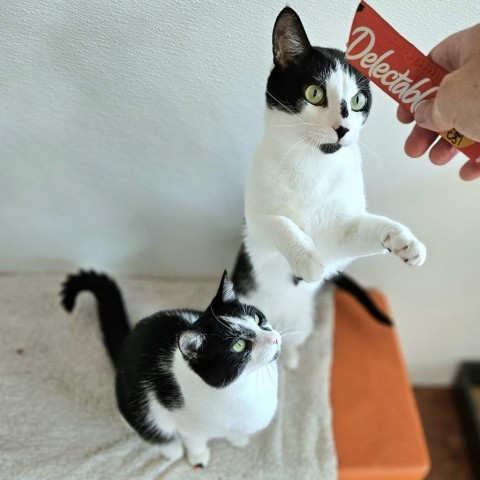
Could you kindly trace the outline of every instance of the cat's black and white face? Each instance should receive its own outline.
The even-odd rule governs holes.
[[[216,295],[209,307],[189,329],[180,334],[178,344],[183,356],[193,370],[208,384],[215,387],[224,387],[230,384],[242,374],[253,371],[275,361],[280,353],[281,337],[279,333],[273,330],[262,313],[254,307],[242,304],[237,299],[231,282],[225,272]]]
[[[267,120],[280,136],[289,137],[291,141],[305,142],[319,149],[324,153],[334,153],[342,147],[356,143],[361,129],[368,116],[372,102],[368,79],[360,73],[344,60],[344,53],[335,49],[315,47],[311,46],[298,15],[287,6],[278,16],[273,30],[273,44],[274,66],[267,83],[266,101],[269,108]]]

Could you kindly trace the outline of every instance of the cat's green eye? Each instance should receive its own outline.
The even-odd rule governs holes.
[[[255,315],[254,320],[257,325],[259,325],[260,321],[259,317],[257,316],[259,315]]]
[[[323,103],[325,98],[325,94],[324,89],[320,86],[315,85],[311,85],[306,88],[305,93],[305,97],[308,102],[314,105],[317,105]]]
[[[246,343],[245,340],[241,339],[240,339],[233,345],[232,350],[237,353],[241,353],[245,348],[246,347]]]
[[[365,108],[365,107],[367,103],[367,99],[365,95],[362,91],[359,91],[351,100],[351,106],[353,111],[359,111]]]

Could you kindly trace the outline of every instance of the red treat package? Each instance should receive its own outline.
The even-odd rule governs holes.
[[[413,113],[420,102],[424,100],[433,98],[443,77],[448,73],[423,54],[397,32],[363,0],[358,7],[355,15],[347,45],[346,58],[351,64],[400,104]],[[449,143],[467,156],[480,169],[480,144],[466,137],[456,130],[452,129],[446,132],[438,133]]]

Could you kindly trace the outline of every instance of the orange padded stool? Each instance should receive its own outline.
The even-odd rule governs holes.
[[[332,396],[334,433],[339,462],[339,480],[421,480],[426,477],[430,466],[429,456],[418,412],[395,330],[377,323],[350,294],[337,290],[331,396]],[[369,292],[381,309],[389,314],[386,299],[381,293]]]

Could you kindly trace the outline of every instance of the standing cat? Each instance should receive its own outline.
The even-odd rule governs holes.
[[[247,445],[250,435],[268,426],[276,410],[277,402],[277,358],[280,351],[281,337],[271,327],[262,313],[254,307],[241,304],[237,299],[232,285],[225,271],[217,294],[204,312],[193,310],[175,310],[159,312],[141,321],[130,331],[120,291],[110,278],[90,271],[68,277],[62,292],[62,302],[67,311],[72,311],[77,294],[83,291],[90,291],[96,296],[101,327],[105,344],[116,371],[116,390],[118,406],[123,416],[133,429],[147,441],[163,444],[163,453],[170,458],[180,458],[183,453],[182,442],[186,449],[188,460],[192,466],[207,466],[210,456],[207,442],[214,438],[225,438],[237,447]]]
[[[260,308],[277,329],[289,328],[293,331],[284,341],[282,358],[288,367],[296,368],[299,362],[297,347],[304,342],[312,330],[315,294],[322,282],[344,269],[355,258],[391,251],[409,265],[421,265],[425,261],[426,249],[407,227],[388,218],[366,212],[366,204],[360,154],[357,144],[359,133],[369,114],[372,102],[368,80],[344,60],[344,53],[338,50],[311,46],[298,15],[288,6],[278,15],[273,32],[273,55],[274,65],[267,82],[264,135],[257,149],[249,169],[246,186],[245,205],[246,228],[243,251],[233,277],[236,288],[242,299]]]

